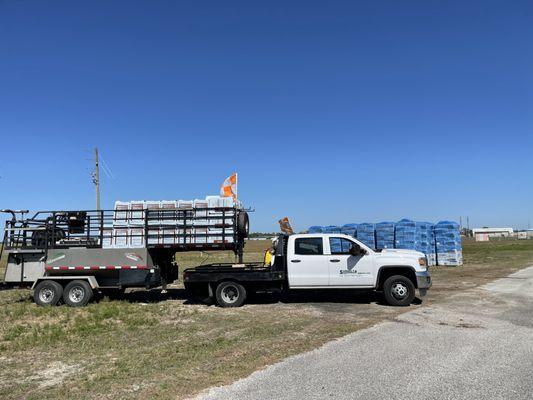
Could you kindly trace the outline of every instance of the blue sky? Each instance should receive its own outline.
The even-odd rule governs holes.
[[[533,219],[532,153],[533,144],[533,3],[526,1],[268,1],[34,1],[0,0],[0,136],[3,152],[0,168],[0,208],[71,209],[94,208],[94,191],[89,174],[91,149],[96,146],[115,177],[102,176],[102,204],[110,209],[116,199],[189,199],[217,193],[222,180],[234,171],[239,172],[241,201],[257,210],[252,216],[252,230],[274,230],[280,217],[288,215],[298,230],[316,224],[395,220],[405,217],[432,221],[470,216],[470,226],[497,225],[524,227]]]

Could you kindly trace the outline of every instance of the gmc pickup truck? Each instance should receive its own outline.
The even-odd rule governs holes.
[[[269,265],[255,263],[243,264],[210,264],[187,269],[183,273],[184,286],[191,294],[204,298],[213,298],[221,307],[237,307],[244,304],[248,293],[271,293],[310,289],[337,289],[374,290],[382,292],[387,303],[394,306],[408,306],[414,300],[416,289],[422,298],[432,284],[425,254],[416,251],[395,249],[374,250],[350,236],[339,234],[295,234],[291,235],[280,235],[274,242],[275,252]]]

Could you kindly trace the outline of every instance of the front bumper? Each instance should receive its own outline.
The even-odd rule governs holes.
[[[419,290],[421,296],[424,296],[429,288],[432,286],[432,282],[431,277],[429,271],[426,271],[422,272],[416,272],[417,284],[417,286]]]

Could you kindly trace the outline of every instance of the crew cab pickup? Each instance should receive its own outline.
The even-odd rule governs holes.
[[[339,234],[295,234],[291,235],[280,235],[275,241],[275,251],[269,266],[263,263],[235,264],[210,264],[184,270],[183,277],[185,288],[193,295],[212,298],[222,307],[238,307],[245,303],[247,294],[263,292],[269,293],[311,289],[337,289],[374,290],[382,292],[387,303],[394,306],[406,306],[412,303],[418,289],[420,297],[424,296],[432,284],[425,254],[416,251],[399,249],[388,249],[374,250],[351,236]]]

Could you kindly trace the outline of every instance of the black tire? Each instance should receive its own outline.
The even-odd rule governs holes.
[[[238,307],[242,306],[246,299],[246,292],[245,288],[241,285],[235,282],[231,281],[226,281],[219,284],[216,289],[216,299],[218,304],[222,307]]]
[[[388,304],[394,306],[409,306],[413,300],[415,296],[415,287],[412,281],[408,278],[404,276],[400,275],[396,275],[390,277],[384,282],[383,289],[385,299]]]
[[[50,280],[43,280],[35,287],[33,296],[35,303],[41,306],[53,306],[57,304],[61,298],[63,293],[63,287],[58,282]]]
[[[238,213],[237,218],[237,233],[240,238],[247,238],[249,234],[249,218],[247,212],[243,211],[242,211]]]
[[[81,280],[75,280],[68,283],[65,287],[63,293],[63,299],[65,303],[69,306],[74,307],[81,307],[87,305],[93,296],[93,290],[87,281]]]

